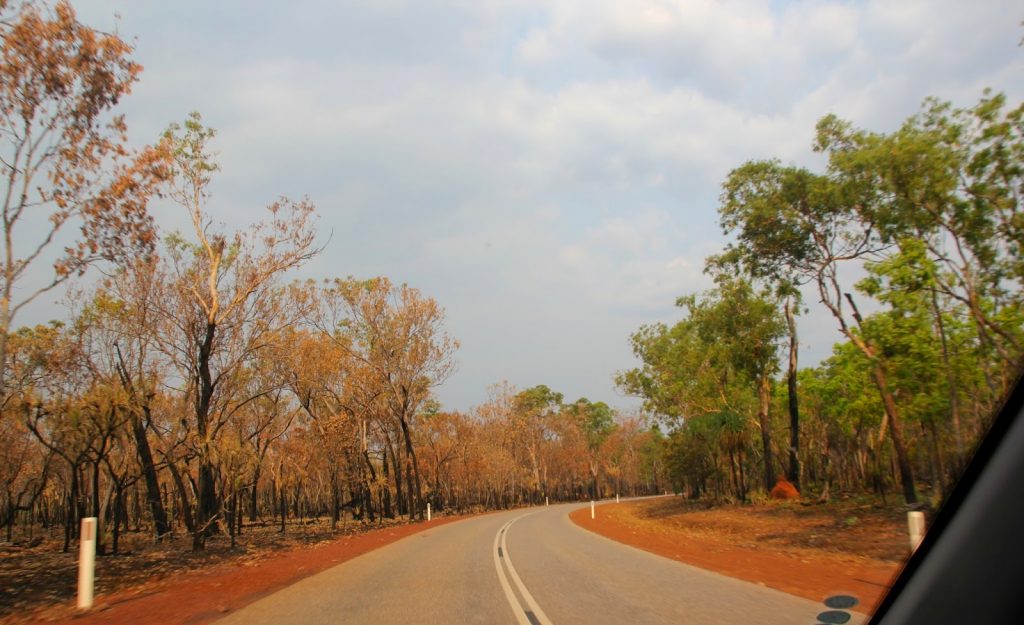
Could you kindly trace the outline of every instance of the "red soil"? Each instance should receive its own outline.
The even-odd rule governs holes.
[[[423,523],[394,526],[342,538],[311,547],[299,547],[257,560],[228,562],[195,571],[178,573],[146,585],[97,597],[94,606],[88,613],[80,614],[70,604],[48,608],[24,618],[12,617],[0,620],[4,623],[43,622],[67,625],[93,625],[116,623],[135,625],[203,625],[309,576],[410,535],[466,517],[447,517]]]
[[[871,506],[804,507],[788,503],[757,506],[733,506],[710,509],[689,505],[678,497],[598,506],[596,520],[591,521],[588,506],[569,515],[577,524],[610,538],[670,558],[818,601],[834,594],[851,594],[861,599],[859,609],[868,613],[882,596],[899,567],[905,542],[898,512],[872,510]],[[203,625],[304,578],[415,533],[462,518],[449,517],[426,523],[398,525],[340,538],[313,546],[301,546],[252,558],[238,557],[226,562],[164,576],[133,587],[98,596],[93,610],[78,614],[71,601],[39,610],[24,617],[0,618],[2,624],[50,622],[71,625],[118,623],[134,625]]]

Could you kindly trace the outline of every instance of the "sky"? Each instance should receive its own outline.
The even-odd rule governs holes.
[[[977,101],[986,86],[1006,93],[1014,105],[1024,99],[1024,6],[1011,0],[869,2],[664,0],[404,0],[258,2],[251,0],[85,0],[75,3],[81,21],[132,41],[144,74],[121,105],[135,145],[152,142],[169,125],[196,111],[218,133],[212,144],[222,168],[213,183],[209,211],[230,230],[253,224],[276,198],[310,199],[317,207],[324,252],[293,276],[303,278],[385,276],[417,288],[445,308],[447,330],[460,341],[457,370],[436,392],[446,409],[466,410],[487,400],[489,387],[504,380],[521,389],[544,383],[570,400],[583,396],[631,412],[641,403],[615,390],[614,375],[637,365],[628,337],[643,324],[679,320],[676,297],[709,288],[703,261],[727,243],[716,220],[720,186],[731,169],[750,159],[772,158],[817,169],[822,159],[810,150],[816,120],[832,112],[868,130],[892,131],[931,95],[965,107]],[[803,366],[826,357],[839,334],[812,298],[800,324]],[[171,204],[152,207],[163,229],[186,228],[184,213]]]

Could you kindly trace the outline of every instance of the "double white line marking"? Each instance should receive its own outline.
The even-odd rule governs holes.
[[[508,601],[520,625],[553,625],[526,588],[516,571],[510,559],[506,543],[506,537],[510,526],[518,520],[533,513],[527,513],[511,520],[501,527],[494,539],[493,552],[494,561],[500,583]],[[506,568],[525,605],[521,603],[510,585],[505,572]]]

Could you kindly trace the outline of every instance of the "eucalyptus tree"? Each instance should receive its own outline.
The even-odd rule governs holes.
[[[281,199],[268,205],[269,218],[239,232],[221,232],[208,213],[209,185],[218,166],[206,146],[216,133],[202,125],[199,113],[193,113],[182,126],[172,125],[163,136],[173,153],[173,176],[168,195],[186,211],[192,225],[191,240],[177,233],[168,238],[166,293],[160,313],[163,319],[160,341],[185,383],[184,391],[193,403],[194,436],[198,467],[193,548],[200,551],[219,514],[214,457],[218,435],[238,408],[254,397],[243,385],[231,385],[246,362],[267,345],[271,335],[298,320],[277,282],[287,272],[299,266],[319,252],[316,242],[314,208],[310,202]]]
[[[706,349],[698,327],[692,320],[685,319],[671,326],[662,323],[643,325],[630,338],[634,355],[641,361],[643,366],[617,373],[616,384],[626,393],[642,398],[644,409],[670,425],[677,425],[689,417],[717,412],[728,398],[730,377],[717,370]]]
[[[891,389],[884,356],[873,342],[864,336],[861,326],[863,320],[842,269],[850,263],[881,259],[893,246],[879,233],[874,220],[864,218],[866,206],[873,206],[881,192],[870,178],[845,178],[836,173],[817,175],[805,169],[781,166],[777,161],[748,162],[731,172],[725,184],[720,211],[723,227],[737,238],[728,248],[746,260],[758,275],[800,275],[816,287],[819,299],[837,322],[839,331],[873,363],[872,377],[882,400],[900,470],[904,497],[909,504],[917,501],[912,467],[904,444],[901,414]],[[827,118],[819,127],[827,128]]]
[[[76,361],[74,341],[70,340],[63,323],[53,322],[48,325],[21,328],[10,336],[6,356],[8,369],[13,379],[18,380],[17,391],[8,397],[8,409],[22,422],[38,443],[48,450],[48,461],[65,462],[65,471],[48,471],[64,482],[64,551],[68,550],[75,535],[77,519],[85,515],[85,497],[81,480],[81,470],[88,456],[89,442],[83,432],[67,427],[67,409],[84,383],[75,367],[64,367],[63,363]]]
[[[115,34],[103,33],[80,22],[68,2],[25,1],[2,3],[0,37],[0,188],[0,223],[3,251],[0,261],[0,401],[8,396],[5,374],[7,342],[15,315],[30,303],[80,274],[97,261],[122,261],[153,250],[154,230],[145,206],[165,174],[166,151],[158,147],[130,151],[123,117],[111,115],[122,97],[126,96],[143,68],[131,59],[132,46]],[[52,263],[52,271],[34,282],[40,264]]]
[[[399,453],[404,453],[403,467],[410,504],[410,518],[424,515],[421,479],[413,439],[413,430],[420,410],[431,396],[431,390],[448,378],[455,366],[454,354],[459,342],[449,336],[444,327],[445,313],[435,300],[406,285],[395,286],[386,278],[380,277],[367,280],[335,279],[322,291],[323,305],[314,322],[324,335],[332,340],[364,369],[363,380],[364,390],[379,398],[398,427],[404,450],[396,449],[392,456],[396,461]]]
[[[802,301],[801,288],[809,278],[785,267],[762,265],[757,259],[745,255],[746,250],[740,247],[733,247],[724,253],[706,258],[705,271],[720,279],[727,279],[731,276],[740,275],[751,281],[766,286],[763,296],[781,302],[788,338],[788,350],[786,379],[789,426],[788,466],[785,471],[787,479],[799,489],[801,482],[800,451],[800,418],[798,384],[799,340],[796,317],[800,312]]]
[[[926,100],[921,112],[890,134],[871,133],[831,116],[820,123],[818,145],[829,152],[834,174],[842,181],[867,178],[880,190],[875,202],[864,205],[862,219],[876,222],[881,238],[894,244],[899,250],[892,259],[877,265],[876,278],[867,286],[892,309],[926,306],[934,328],[935,344],[941,347],[941,378],[945,380],[946,412],[953,430],[956,448],[955,466],[962,466],[967,454],[962,421],[967,407],[980,401],[995,406],[1019,374],[1024,363],[1024,231],[1020,217],[1020,195],[1024,182],[1024,104],[1008,108],[1005,96],[985,93],[975,106],[961,109],[934,99]],[[972,377],[979,371],[985,375],[987,388],[969,394]],[[973,338],[962,338],[965,319],[973,325]],[[930,455],[942,458],[940,447]]]
[[[734,372],[739,378],[738,383],[752,385],[757,398],[757,421],[761,436],[765,491],[769,491],[775,484],[770,414],[772,379],[778,367],[779,343],[786,331],[774,300],[769,295],[755,293],[749,281],[719,274],[717,287],[699,299],[693,296],[681,298],[679,303],[689,310],[690,320],[697,324],[704,343],[712,357],[720,360],[720,367]]]
[[[293,342],[294,328],[285,326],[263,336],[261,347],[251,353],[232,382],[238,402],[226,429],[229,433],[219,450],[218,458],[230,460],[232,467],[221,471],[221,480],[224,506],[227,518],[236,522],[228,525],[232,539],[242,529],[243,499],[248,494],[247,505],[250,521],[255,521],[258,516],[258,490],[266,468],[265,461],[271,448],[289,435],[299,420],[301,409],[291,392],[288,382],[293,355],[305,346]]]
[[[844,186],[866,180],[877,192],[858,209],[861,221],[874,224],[882,240],[914,253],[922,246],[932,267],[915,283],[902,285],[906,289],[939,294],[960,304],[977,327],[978,336],[1003,360],[1005,369],[1016,373],[1024,362],[1024,226],[1020,216],[1021,191],[1024,187],[1024,103],[1008,109],[1005,95],[985,93],[976,106],[961,109],[935,99],[926,100],[920,113],[908,119],[899,129],[887,135],[854,128],[850,123],[829,115],[819,123],[817,148],[828,153],[832,176]],[[1013,379],[1013,373],[1004,382],[1004,390]]]
[[[332,339],[311,328],[293,328],[281,337],[287,347],[281,350],[278,361],[284,370],[281,374],[308,420],[314,437],[319,441],[329,476],[332,506],[332,529],[339,519],[342,503],[342,471],[347,467],[348,473],[360,476],[355,485],[349,485],[351,490],[358,492],[362,502],[362,510],[369,510],[372,518],[372,494],[377,471],[370,459],[367,437],[368,412],[365,405],[364,387],[357,382],[359,375],[358,364],[341,345],[347,340],[339,334]],[[372,398],[379,390],[369,389]]]
[[[633,337],[634,352],[644,363],[643,367],[618,374],[618,384],[627,392],[644,397],[646,409],[666,416],[675,423],[711,415],[747,415],[749,406],[755,405],[756,419],[761,435],[764,485],[769,491],[775,483],[770,413],[772,378],[778,366],[779,343],[786,330],[773,298],[755,292],[748,281],[719,274],[717,287],[703,294],[680,297],[676,304],[686,310],[688,316],[671,328],[661,325],[643,327]],[[745,494],[746,489],[741,487],[737,490]],[[740,440],[736,435],[729,440]]]
[[[806,415],[804,422],[808,445],[806,459],[808,476],[821,485],[819,500],[828,500],[834,483],[842,488],[857,489],[866,484],[884,497],[884,492],[887,461],[882,402],[871,378],[871,362],[850,342],[834,344],[832,355],[816,368],[801,370],[801,399]]]
[[[566,404],[563,409],[578,428],[582,431],[586,445],[587,457],[591,481],[591,498],[597,498],[601,496],[598,484],[598,479],[601,467],[600,451],[602,446],[615,429],[614,412],[608,405],[601,401],[593,402],[584,397],[570,404]]]
[[[6,539],[8,543],[13,542],[13,532],[19,512],[32,510],[47,486],[50,469],[50,460],[35,441],[24,423],[17,419],[1,419],[0,424],[0,528],[6,528]]]
[[[464,443],[460,440],[466,432],[468,425],[465,414],[431,409],[425,414],[418,438],[427,451],[427,467],[421,467],[428,476],[429,490],[429,497],[434,509],[439,511],[454,505],[458,507],[460,486],[454,478],[453,469],[465,451]]]
[[[912,372],[909,380],[917,387],[909,391],[902,382],[898,385],[900,400],[914,412],[927,431],[932,474],[947,474],[946,481],[956,479],[965,461],[970,440],[976,438],[974,432],[984,429],[987,419],[1001,400],[1007,379],[1017,373],[1017,369],[1008,365],[979,330],[966,305],[936,288],[935,275],[940,266],[929,255],[924,241],[907,239],[901,242],[899,253],[883,261],[866,265],[869,276],[857,284],[859,289],[887,305],[884,316],[875,314],[876,321],[885,318],[889,331],[875,335],[888,352],[898,356],[912,351],[913,357],[897,362],[893,357],[894,365]],[[940,444],[947,429],[952,436],[953,458],[949,471],[945,470],[945,445]],[[918,409],[926,403],[931,407],[927,410]]]
[[[108,297],[101,287],[91,300],[87,300],[66,329],[67,340],[74,344],[74,348],[64,353],[61,370],[50,372],[53,376],[76,368],[80,372],[75,376],[83,381],[74,408],[78,415],[77,427],[90,434],[89,459],[92,465],[93,516],[100,518],[100,529],[110,525],[113,553],[119,552],[120,525],[128,523],[127,488],[144,477],[147,483],[147,495],[158,538],[169,531],[159,492],[158,481],[144,422],[151,398],[139,399],[137,387],[152,388],[158,381],[141,379],[144,373],[133,379],[118,341],[131,333],[135,310],[128,312],[123,302]],[[100,485],[101,467],[105,467],[112,499],[108,498],[108,513],[101,517]],[[136,348],[141,342],[129,339],[125,350]],[[100,532],[99,549],[103,548],[104,537]],[[149,369],[157,377],[163,373]],[[129,350],[129,358],[138,355]],[[144,320],[146,315],[139,315],[138,320]]]
[[[158,539],[170,532],[170,526],[160,490],[159,473],[162,463],[156,461],[150,436],[158,436],[153,405],[169,375],[169,363],[156,346],[156,318],[155,299],[161,295],[159,265],[155,258],[145,258],[124,266],[100,283],[83,306],[75,321],[79,340],[83,343],[84,363],[92,375],[112,386],[120,386],[124,392],[124,408],[146,490],[146,498],[154,524],[154,531]]]
[[[98,552],[103,553],[105,517],[102,513],[101,481],[105,465],[110,471],[111,477],[118,478],[118,495],[123,494],[124,474],[114,469],[109,459],[118,446],[123,446],[126,417],[125,398],[121,389],[93,376],[86,365],[87,351],[76,329],[57,324],[21,330],[12,345],[16,357],[15,370],[25,367],[34,369],[33,384],[20,390],[17,400],[26,426],[51,455],[64,461],[67,481],[67,504],[65,510],[65,552],[69,548],[70,540],[77,535],[77,521],[86,515],[100,518],[101,530],[98,534]],[[88,478],[84,475],[90,467],[91,474]]]
[[[725,410],[733,410],[741,402],[731,369],[722,368],[723,362],[713,356],[700,331],[699,325],[692,319],[686,318],[671,326],[660,324],[642,326],[631,338],[634,353],[643,363],[641,367],[618,373],[616,379],[617,385],[626,393],[643,398],[644,409],[671,427],[670,441],[666,448],[668,469],[678,487],[689,486],[692,495],[698,495],[706,490],[708,480],[712,478],[716,496],[722,493],[719,471],[723,441],[718,416]]]
[[[995,402],[1019,375],[1024,359],[1024,231],[1020,217],[1020,195],[1024,181],[1024,104],[1008,108],[1005,96],[985,93],[976,106],[961,109],[934,99],[926,100],[921,112],[907,120],[898,130],[884,135],[854,128],[850,123],[829,115],[819,123],[816,148],[829,154],[829,178],[838,187],[858,190],[848,210],[862,228],[873,227],[880,245],[891,246],[885,258],[867,264],[877,277],[866,290],[890,306],[890,320],[930,317],[932,342],[924,341],[925,346],[941,346],[941,364],[933,374],[946,381],[946,407],[932,409],[948,413],[956,440],[958,466],[965,454],[961,423],[962,381],[976,367],[988,372]],[[951,329],[957,328],[962,317],[972,320],[980,348],[973,366],[964,370],[952,348]],[[900,456],[899,422],[891,421],[895,448]],[[927,336],[923,328],[890,336]],[[996,354],[999,366],[993,368],[984,352]],[[887,413],[891,412],[892,397],[883,393]],[[931,456],[941,458],[940,449],[932,449]],[[923,421],[934,425],[936,416]]]
[[[661,475],[664,438],[659,428],[648,424],[643,418],[635,416],[620,416],[614,430],[605,445],[610,448],[606,454],[615,470],[617,481],[617,492],[634,496],[660,493],[659,482]]]
[[[561,408],[563,395],[550,389],[545,385],[538,385],[518,392],[513,400],[513,408],[509,425],[512,435],[518,439],[526,450],[530,462],[531,486],[534,492],[535,503],[548,492],[548,468],[543,447],[551,432],[551,420],[555,418]]]
[[[494,493],[495,506],[510,507],[523,503],[523,493],[529,490],[526,485],[529,479],[529,471],[523,464],[525,455],[522,445],[520,430],[521,422],[517,423],[517,391],[512,385],[505,381],[488,387],[488,400],[475,409],[476,417],[482,428],[481,464],[488,477],[487,485]]]

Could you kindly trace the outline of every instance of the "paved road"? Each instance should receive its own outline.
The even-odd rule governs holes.
[[[799,624],[816,622],[815,616],[826,609],[823,605],[754,584],[715,574],[616,543],[575,526],[567,517],[578,503],[485,515],[428,530],[352,560],[286,588],[218,621],[218,625],[261,625],[349,623],[376,625],[433,624],[437,623],[502,625],[711,624]]]

